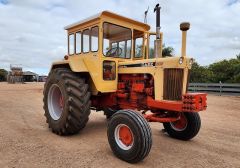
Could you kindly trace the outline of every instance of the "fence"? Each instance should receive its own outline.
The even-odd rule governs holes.
[[[238,82],[237,84],[223,83],[219,82],[221,83],[189,83],[188,90],[188,91],[193,92],[208,92],[217,93],[221,95],[224,94],[240,95],[240,85]]]

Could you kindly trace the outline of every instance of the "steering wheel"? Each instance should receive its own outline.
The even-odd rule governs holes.
[[[109,49],[106,54],[106,56],[120,56],[122,52],[122,49],[119,47],[116,47]]]

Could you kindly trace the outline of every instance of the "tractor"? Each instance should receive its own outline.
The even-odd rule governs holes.
[[[186,56],[186,38],[190,25],[187,21],[180,24],[180,29],[182,32],[182,47],[180,56],[168,57],[162,57],[163,43],[163,34],[160,30],[160,7],[158,3],[154,9],[156,16],[156,32],[150,32],[150,26],[146,23],[140,22],[108,11],[104,11],[93,16],[65,27],[67,31],[68,41],[68,52],[62,60],[53,63],[43,90],[44,97],[43,100],[46,120],[53,133],[60,135],[71,135],[77,133],[85,127],[89,119],[90,111],[94,112],[103,111],[106,116],[108,124],[107,129],[107,136],[110,147],[115,155],[119,158],[130,163],[135,163],[141,161],[149,154],[152,144],[152,133],[148,122],[158,122],[163,123],[164,130],[170,137],[181,140],[190,140],[198,134],[201,126],[201,120],[198,112],[205,110],[207,106],[206,100],[207,95],[203,93],[188,93],[187,90],[190,71],[193,59]]]

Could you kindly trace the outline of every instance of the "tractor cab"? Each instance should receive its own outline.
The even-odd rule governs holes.
[[[89,18],[71,25],[64,27],[68,32],[68,56],[84,56],[88,55],[97,56],[93,53],[96,53],[99,58],[116,58],[120,61],[138,59],[143,59],[149,57],[147,52],[148,48],[148,32],[151,26],[107,11],[100,12],[101,13]]]
[[[144,23],[107,11],[103,11],[103,12],[65,27],[68,35],[68,53],[65,57],[65,61],[75,72],[86,71],[87,68],[93,82],[92,88],[96,92],[114,92],[117,90],[118,70],[119,62],[133,62],[137,60],[143,60],[148,58],[148,54],[149,32],[150,26]],[[57,62],[52,66],[57,66]]]

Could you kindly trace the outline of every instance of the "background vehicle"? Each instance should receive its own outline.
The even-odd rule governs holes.
[[[149,32],[150,26],[146,24],[106,11],[84,20],[65,27],[68,32],[68,55],[65,56],[63,61],[54,62],[45,85],[44,94],[44,109],[48,124],[54,133],[61,135],[75,134],[85,127],[91,110],[99,111],[103,110],[108,119],[110,118],[108,125],[108,138],[110,146],[114,154],[121,159],[132,163],[140,161],[146,157],[151,149],[152,143],[151,130],[147,121],[154,122],[162,122],[167,133],[172,137],[183,140],[188,140],[196,136],[199,131],[201,123],[198,112],[206,109],[206,94],[198,93],[191,94],[187,92],[187,88],[189,72],[193,59],[186,57],[186,33],[190,26],[190,23],[183,23],[179,26],[182,31],[182,52],[180,57],[172,57],[162,58],[162,43],[163,35],[160,31],[160,8],[157,4],[155,8],[157,24],[156,33]],[[156,39],[152,44],[152,38]],[[154,49],[153,55],[150,50]]]

